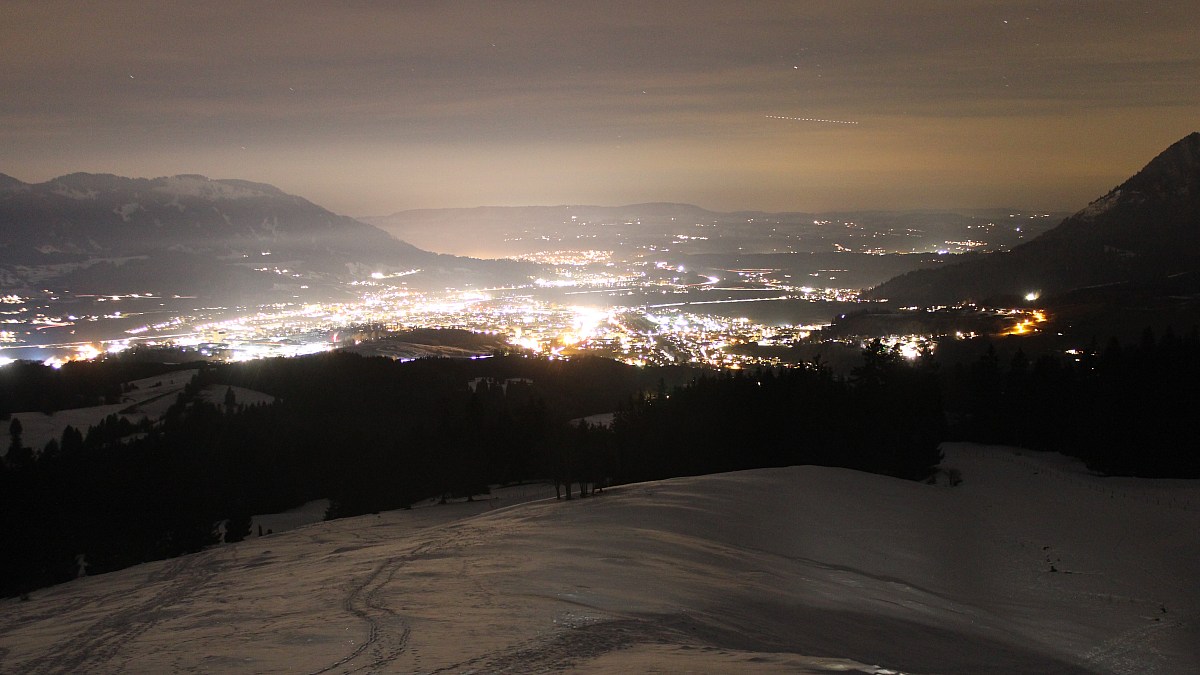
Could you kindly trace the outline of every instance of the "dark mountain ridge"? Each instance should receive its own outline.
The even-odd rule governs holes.
[[[441,288],[451,279],[463,283],[486,283],[518,273],[515,264],[443,256],[417,248],[369,224],[331,212],[307,200],[266,184],[189,174],[156,178],[129,178],[106,174],[75,173],[31,185],[0,173],[0,280],[9,291],[72,289],[89,293],[162,292],[238,300],[238,304],[317,295],[344,294],[337,285],[368,277],[372,272],[397,273],[419,268],[422,272],[405,280],[412,285]]]
[[[111,257],[144,255],[161,249],[223,256],[260,255],[265,250],[299,258],[331,271],[345,262],[411,264],[433,255],[395,239],[377,228],[328,211],[300,197],[285,193],[274,186],[238,180],[215,180],[194,174],[148,179],[99,174],[75,173],[37,184],[26,184],[8,177],[0,181],[0,226],[6,235],[0,247],[0,261],[31,263],[54,259],[54,253]]]
[[[1156,285],[1163,279],[1200,270],[1200,133],[1192,133],[1170,146],[1134,176],[1041,236],[1008,252],[966,256],[960,263],[933,270],[920,270],[891,279],[867,293],[871,299],[888,299],[902,305],[937,305],[968,301],[987,302],[1038,293],[1042,298],[1064,295],[1085,288],[1119,284]]]

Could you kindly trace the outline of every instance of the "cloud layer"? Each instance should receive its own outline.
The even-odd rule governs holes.
[[[354,215],[412,207],[581,202],[689,201],[713,208],[803,209],[993,205],[1078,208],[1200,124],[1200,51],[1193,42],[1200,11],[1193,2],[852,2],[477,2],[278,2],[8,2],[0,29],[0,87],[0,145],[6,148],[3,171],[30,181],[81,169],[145,176],[189,172],[267,181]],[[854,126],[806,120],[854,121]]]

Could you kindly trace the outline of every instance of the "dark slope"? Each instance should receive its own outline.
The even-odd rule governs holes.
[[[1200,133],[1192,133],[1169,147],[1133,177],[1038,238],[1007,253],[973,256],[959,263],[938,269],[917,271],[893,279],[868,292],[871,299],[889,299],[901,305],[937,305],[969,300],[984,302],[1039,292],[1043,297],[1056,296],[1091,287],[1117,284],[1158,285],[1163,279],[1200,270]]]
[[[252,303],[297,297],[342,295],[341,283],[365,278],[374,272],[392,273],[420,269],[420,274],[404,277],[411,286],[431,288],[509,282],[526,271],[519,264],[439,255],[415,247],[373,226],[331,211],[270,185],[240,180],[214,180],[196,174],[146,179],[101,174],[76,173],[33,185],[0,174],[0,282],[12,291],[61,290],[95,293],[147,292],[183,294]]]
[[[236,180],[212,180],[196,174],[152,179],[136,179],[100,174],[75,173],[35,185],[0,179],[0,228],[6,233],[0,248],[0,261],[33,264],[54,259],[55,254],[79,254],[96,257],[119,257],[171,251],[231,257],[266,252],[300,259],[329,272],[349,262],[407,265],[428,259],[432,255],[398,240],[375,227],[330,212],[302,198],[285,193],[272,186]]]

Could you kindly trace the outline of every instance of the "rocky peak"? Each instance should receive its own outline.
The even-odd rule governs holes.
[[[1115,189],[1090,204],[1075,217],[1080,219],[1091,220],[1120,207],[1140,205],[1148,201],[1168,202],[1195,201],[1200,195],[1200,132],[1193,132],[1170,146],[1152,160],[1140,171]]]

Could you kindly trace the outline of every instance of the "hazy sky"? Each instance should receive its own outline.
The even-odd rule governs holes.
[[[77,170],[149,177],[182,173],[266,181],[348,215],[379,215],[410,207],[686,201],[713,209],[820,210],[824,209],[1014,206],[1072,210],[1107,191],[1172,142],[1200,128],[1200,7],[1196,0],[1011,2],[959,0],[740,2],[605,2],[102,1],[4,0],[0,14],[0,171],[32,183]]]

